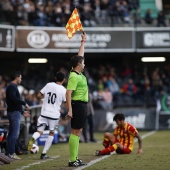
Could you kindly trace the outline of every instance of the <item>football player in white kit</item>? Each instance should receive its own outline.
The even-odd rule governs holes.
[[[30,151],[32,147],[32,146],[38,138],[42,135],[44,130],[45,130],[46,126],[49,126],[49,135],[45,143],[45,145],[40,157],[40,159],[47,159],[50,157],[46,155],[46,154],[50,147],[51,147],[53,139],[54,139],[54,132],[56,127],[59,126],[60,112],[61,103],[66,101],[66,90],[63,84],[65,80],[65,75],[63,72],[59,71],[58,73],[57,71],[55,78],[56,82],[51,82],[46,84],[45,87],[42,88],[38,94],[37,97],[42,99],[43,97],[43,102],[41,112],[41,114],[38,119],[37,128],[37,132],[34,133],[28,144],[28,148],[27,146],[28,151]]]

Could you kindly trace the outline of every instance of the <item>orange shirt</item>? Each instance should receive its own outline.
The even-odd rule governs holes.
[[[137,136],[138,132],[136,128],[130,124],[129,123],[125,123],[124,127],[122,128],[121,128],[117,126],[114,131],[114,134],[117,138],[121,144],[128,148],[132,151],[134,147],[134,138]]]

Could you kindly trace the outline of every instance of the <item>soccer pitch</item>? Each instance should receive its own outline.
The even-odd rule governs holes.
[[[137,149],[138,145],[136,141],[134,150],[131,154],[127,155],[120,155],[114,154],[107,156],[102,156],[98,157],[94,155],[95,151],[103,148],[102,143],[103,133],[95,133],[95,138],[99,141],[96,143],[80,143],[79,152],[79,158],[83,160],[84,162],[88,163],[87,166],[84,166],[76,168],[72,168],[68,167],[69,154],[69,150],[68,143],[53,144],[48,153],[48,155],[53,159],[44,160],[40,160],[39,158],[43,147],[41,145],[39,154],[33,154],[21,155],[22,160],[17,160],[10,163],[12,164],[0,166],[0,170],[34,170],[32,169],[39,170],[68,170],[72,169],[79,170],[83,169],[88,170],[104,170],[102,169],[110,170],[114,169],[121,170],[170,170],[170,131],[166,131],[156,131],[155,133],[151,133],[148,131],[141,131],[140,133],[143,137],[143,148],[144,154],[137,154]]]

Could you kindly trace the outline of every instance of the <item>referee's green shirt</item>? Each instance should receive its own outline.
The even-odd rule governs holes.
[[[85,76],[81,73],[80,74],[72,70],[70,73],[69,80],[68,78],[67,90],[71,90],[73,91],[72,94],[72,100],[76,100],[86,102],[88,102],[88,91],[87,80]]]

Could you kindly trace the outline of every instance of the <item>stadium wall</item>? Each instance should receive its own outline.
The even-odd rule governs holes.
[[[138,129],[143,130],[152,130],[156,129],[157,130],[161,130],[170,129],[170,111],[166,111],[166,112],[161,109],[161,111],[156,109],[155,107],[147,108],[137,107],[139,108],[130,107],[126,107],[124,108],[118,108],[108,111],[101,109],[95,109],[94,120],[94,130],[97,132],[109,131],[111,132],[116,125],[116,124],[117,123],[113,122],[113,118],[116,113],[123,113],[125,114],[125,118],[127,122],[133,125]],[[31,117],[26,119],[23,118],[23,123],[24,121],[28,129],[33,117],[36,115],[38,116],[40,115],[41,105],[37,105],[39,106],[31,106]],[[69,123],[67,129],[70,129],[70,125]],[[158,116],[157,114],[158,112]]]

